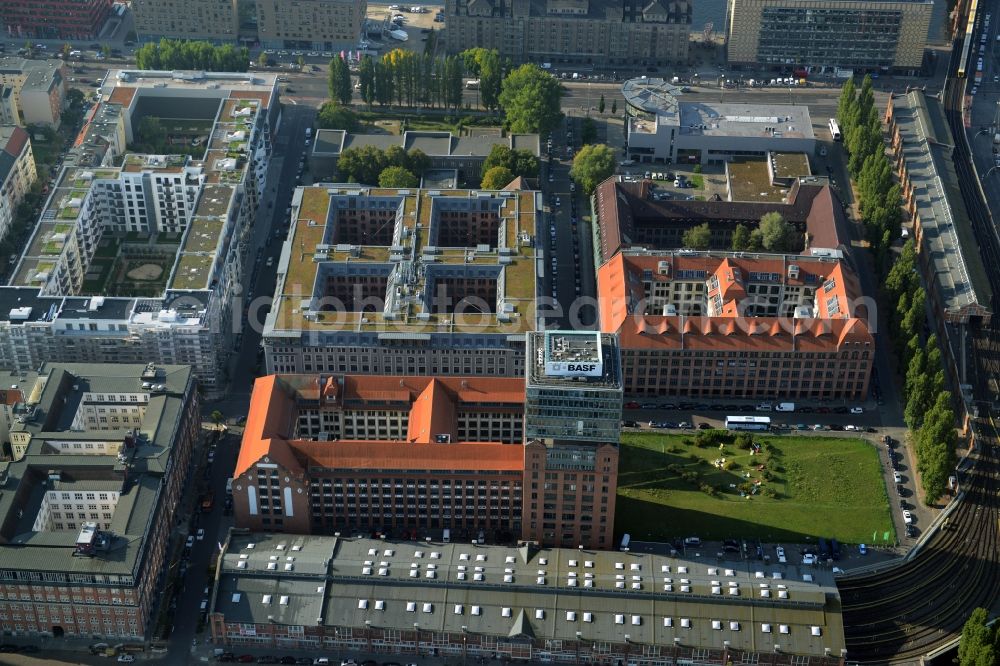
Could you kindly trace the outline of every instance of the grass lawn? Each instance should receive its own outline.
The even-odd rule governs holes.
[[[753,437],[765,446],[760,454],[754,456],[729,444],[721,454],[717,445],[698,448],[692,436],[649,433],[622,433],[615,531],[619,538],[624,532],[639,540],[663,540],[694,535],[704,539],[759,538],[769,541],[804,542],[823,536],[847,543],[872,542],[872,533],[889,531],[891,542],[895,537],[876,447],[854,439],[810,437]],[[738,486],[760,480],[759,492],[749,497],[741,497]],[[723,456],[735,466],[726,472],[711,463]],[[700,488],[701,483],[716,487],[718,492],[712,496]],[[691,480],[691,472],[700,476]]]

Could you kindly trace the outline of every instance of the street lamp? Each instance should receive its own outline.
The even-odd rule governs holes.
[[[420,654],[420,631],[418,622],[414,622],[413,625],[415,633],[415,648],[418,655]]]
[[[461,629],[463,633],[462,638],[463,664],[465,664],[467,660],[467,639],[468,627],[462,624]]]
[[[576,639],[576,647],[575,645],[576,653],[576,662],[577,666],[579,666],[580,662],[580,644],[582,640],[582,631],[575,631]]]
[[[371,620],[365,620],[366,631],[366,635],[368,648],[368,652],[372,654],[372,624]]]

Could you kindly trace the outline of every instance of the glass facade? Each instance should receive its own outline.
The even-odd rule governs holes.
[[[886,9],[828,9],[797,7],[764,7],[762,16],[760,33],[759,62],[764,63],[818,67],[856,67],[860,68],[893,67],[903,19],[903,11]]]

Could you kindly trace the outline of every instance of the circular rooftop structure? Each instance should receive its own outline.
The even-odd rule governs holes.
[[[622,93],[626,103],[633,110],[640,113],[659,115],[674,115],[678,113],[678,104],[677,97],[682,94],[681,88],[661,78],[649,78],[644,76],[627,80],[622,87]]]

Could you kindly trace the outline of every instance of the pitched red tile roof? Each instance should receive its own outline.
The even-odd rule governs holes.
[[[392,465],[407,465],[421,469],[479,468],[516,469],[524,463],[522,446],[457,441],[456,407],[461,404],[498,403],[521,409],[524,401],[524,380],[519,378],[475,377],[420,377],[337,375],[315,377],[270,375],[256,379],[234,476],[239,476],[265,457],[291,471],[300,472],[308,465],[386,468]],[[364,403],[372,402],[371,409],[384,408],[384,402],[410,403],[407,441],[313,441],[293,439],[297,416],[296,395],[303,399],[318,400],[321,389],[326,402],[352,401],[351,409],[365,409]],[[436,443],[435,435],[449,434],[451,443]]]
[[[861,293],[856,277],[843,261],[795,261],[795,256],[755,258],[702,253],[692,254],[641,254],[619,253],[598,269],[599,321],[602,332],[618,333],[620,348],[780,351],[830,350],[848,342],[874,343],[866,322],[868,312],[861,308],[851,311]],[[752,317],[740,316],[739,301],[746,297],[746,290],[734,280],[727,287],[727,281],[737,270],[745,281],[751,272],[778,274],[786,285],[808,285],[816,289],[817,318]],[[657,313],[645,314],[643,280],[669,281],[682,270],[703,270],[706,282],[714,274],[719,280],[719,288],[706,291],[711,296],[722,292],[725,304],[719,316],[685,316]],[[838,299],[839,313],[829,314],[826,302],[834,297]],[[794,264],[799,270],[792,278],[788,267]]]

